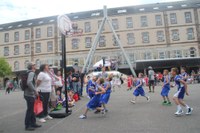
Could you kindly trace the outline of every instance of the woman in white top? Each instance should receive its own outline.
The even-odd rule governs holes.
[[[53,118],[48,115],[48,106],[50,95],[52,89],[51,88],[51,80],[52,80],[48,73],[49,73],[49,66],[46,64],[44,64],[40,66],[40,72],[37,78],[37,90],[42,98],[43,104],[43,111],[42,113],[38,115],[40,119],[38,120],[41,122],[46,122],[46,119],[50,119],[50,120]]]

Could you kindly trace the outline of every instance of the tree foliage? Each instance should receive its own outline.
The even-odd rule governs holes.
[[[4,77],[10,75],[12,72],[11,66],[9,64],[6,60],[5,58],[0,57],[0,77]]]

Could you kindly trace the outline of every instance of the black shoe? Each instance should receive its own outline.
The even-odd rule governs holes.
[[[34,131],[36,129],[33,127],[26,127],[25,130],[28,131]]]
[[[35,124],[30,127],[36,128],[39,128],[43,126],[41,125]]]
[[[97,114],[101,112],[102,111],[97,110],[93,113]]]

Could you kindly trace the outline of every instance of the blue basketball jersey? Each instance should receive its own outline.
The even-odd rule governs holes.
[[[181,79],[182,81],[182,77],[180,75],[176,75],[174,79],[176,85],[178,89],[178,90],[183,87],[183,86],[180,81]]]
[[[164,76],[164,84],[166,85],[170,85],[170,76],[168,75],[166,76]],[[168,82],[167,84],[167,80],[168,78]]]
[[[142,88],[143,84],[142,79],[139,79],[137,80],[135,85],[139,87],[137,88]],[[140,81],[142,84],[140,85]],[[140,86],[138,86],[139,84]]]

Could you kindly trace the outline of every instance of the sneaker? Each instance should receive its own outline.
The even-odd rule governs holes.
[[[105,109],[104,109],[101,111],[102,115],[105,115],[106,113]]]
[[[150,102],[150,97],[148,95],[147,100],[147,102]]]
[[[43,118],[42,118],[38,120],[40,121],[38,122],[44,123],[47,121]]]
[[[105,109],[105,112],[108,112],[108,109]]]
[[[167,103],[167,101],[162,102],[162,105],[166,105]]]
[[[79,119],[86,119],[88,117],[86,115],[83,115],[79,116]]]
[[[101,111],[97,110],[93,113],[97,114],[100,113],[100,112]]]
[[[171,102],[167,102],[167,104],[165,105],[171,106],[173,104]]]
[[[43,126],[41,125],[35,124],[30,127],[36,128],[39,128]]]
[[[193,108],[188,108],[186,114],[187,115],[191,115],[192,114]]]
[[[180,116],[185,112],[183,110],[180,110],[176,112],[175,114],[176,116]]]
[[[129,101],[134,104],[137,103],[133,100]]]
[[[48,115],[45,119],[50,120],[54,119],[52,117]]]
[[[26,127],[25,130],[28,131],[34,131],[36,129],[33,127]]]

